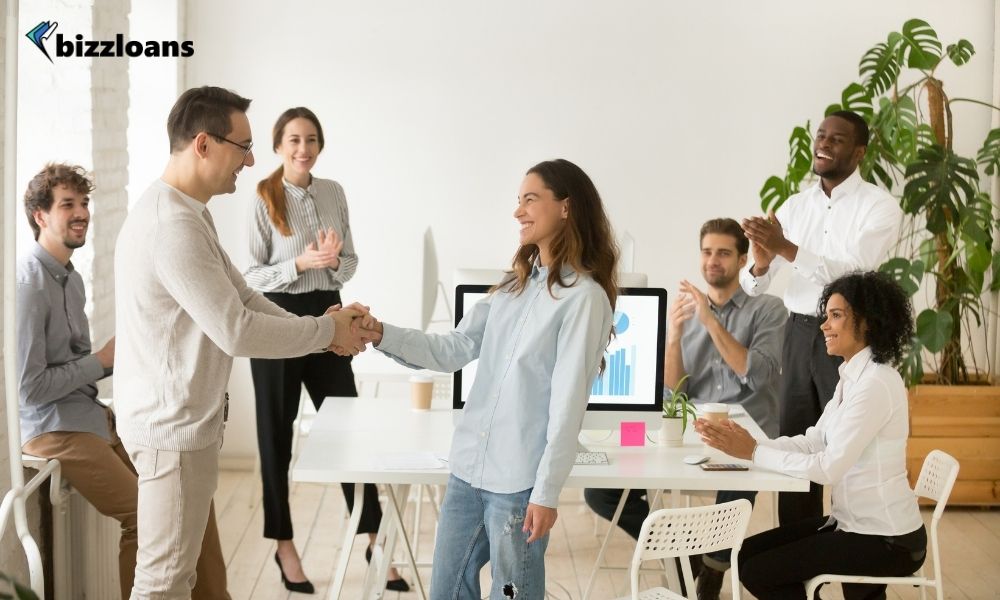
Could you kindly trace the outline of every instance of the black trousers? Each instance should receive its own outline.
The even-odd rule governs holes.
[[[251,371],[255,390],[258,446],[260,453],[264,517],[264,538],[287,540],[294,538],[288,499],[289,495],[288,475],[293,435],[293,424],[298,412],[301,390],[304,384],[317,411],[326,396],[357,396],[350,357],[343,357],[328,352],[287,359],[251,359]],[[269,293],[265,297],[290,312],[302,316],[320,316],[332,305],[342,302],[338,291],[315,291],[301,294]],[[382,516],[375,485],[366,484],[359,533],[376,533]],[[349,509],[353,509],[354,484],[342,483],[342,488]]]
[[[817,317],[791,313],[786,323],[782,356],[782,369],[779,398],[780,415],[779,422],[779,432],[783,437],[804,434],[807,428],[816,424],[827,403],[832,397],[839,379],[838,367],[842,362],[841,358],[827,354],[823,334],[819,327],[820,321]],[[779,492],[779,523],[783,525],[796,523],[801,520],[818,517],[823,514],[823,487],[811,482],[809,492]]]
[[[832,527],[819,530],[828,520],[825,516],[775,528],[744,540],[738,559],[741,583],[757,598],[763,600],[806,599],[804,582],[819,574],[840,574],[896,577],[913,575],[923,563],[926,553],[926,533],[923,526],[911,533],[893,538],[837,531]],[[863,584],[843,584],[844,600],[875,600],[885,598],[885,585]]]

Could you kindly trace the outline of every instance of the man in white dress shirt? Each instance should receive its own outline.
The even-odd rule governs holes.
[[[756,296],[766,291],[775,273],[787,263],[793,271],[784,295],[784,303],[790,313],[785,329],[779,398],[780,412],[779,432],[783,437],[802,434],[817,421],[837,385],[840,360],[827,354],[816,306],[823,287],[844,274],[864,270],[876,270],[897,242],[902,212],[895,198],[884,190],[863,180],[858,169],[867,148],[869,133],[867,124],[861,116],[849,111],[837,111],[822,121],[815,136],[813,171],[820,179],[816,184],[791,197],[776,211],[766,217],[753,217],[743,220],[742,225],[751,243],[752,260],[741,273],[741,284],[748,295]],[[779,520],[784,525],[823,514],[823,487],[813,483],[809,493],[780,493]]]

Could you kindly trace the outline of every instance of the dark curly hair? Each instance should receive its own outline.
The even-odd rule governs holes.
[[[911,301],[903,289],[887,274],[870,271],[849,274],[841,277],[827,285],[822,292],[819,304],[819,315],[825,315],[828,302],[832,294],[840,294],[851,308],[855,319],[855,331],[859,334],[862,321],[868,325],[863,335],[865,343],[871,347],[873,358],[878,363],[896,365],[900,363],[914,333]]]
[[[61,185],[65,185],[80,194],[87,196],[95,189],[93,182],[84,167],[62,163],[49,163],[30,180],[24,198],[24,209],[35,239],[39,238],[40,228],[35,219],[34,214],[38,210],[48,213],[51,209],[54,201],[53,190]]]

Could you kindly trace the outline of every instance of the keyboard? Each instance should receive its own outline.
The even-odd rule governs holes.
[[[577,452],[576,454],[575,465],[605,465],[609,464],[607,454],[604,452],[591,452]]]

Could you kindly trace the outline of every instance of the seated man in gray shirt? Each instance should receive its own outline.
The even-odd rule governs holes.
[[[50,163],[29,182],[25,198],[25,210],[36,240],[29,253],[18,260],[16,282],[17,362],[20,402],[19,414],[24,453],[60,461],[62,476],[100,512],[121,522],[119,573],[122,598],[128,598],[136,569],[138,477],[116,433],[114,414],[98,401],[96,381],[110,374],[114,361],[115,348],[114,337],[95,353],[91,353],[89,325],[85,312],[85,291],[83,279],[70,260],[75,249],[84,245],[90,219],[89,196],[94,187],[82,167]],[[214,516],[206,528],[198,565],[199,575],[192,599],[227,599],[226,572]]]
[[[747,262],[749,243],[738,223],[732,219],[712,219],[703,225],[700,232],[701,271],[708,288],[706,294],[686,280],[681,282],[679,295],[670,307],[664,378],[665,387],[672,389],[687,374],[686,390],[694,403],[727,403],[741,405],[768,435],[776,435],[778,426],[777,385],[780,369],[782,331],[787,313],[780,298],[766,295],[750,297],[740,288],[739,271]],[[729,567],[730,553],[726,550],[705,555],[697,584],[697,597],[701,600],[718,599],[724,572]],[[628,497],[618,525],[636,539],[650,508],[642,490],[633,490]],[[623,490],[586,489],[586,504],[609,520],[615,511]],[[745,498],[753,502],[756,491],[720,491],[715,499],[719,503]]]

